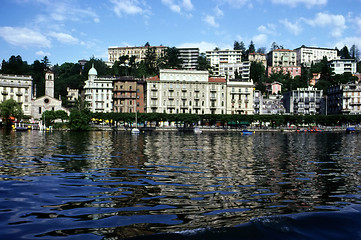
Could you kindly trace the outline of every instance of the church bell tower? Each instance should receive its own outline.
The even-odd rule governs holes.
[[[50,97],[54,98],[54,73],[50,71],[47,71],[45,74],[45,95]]]

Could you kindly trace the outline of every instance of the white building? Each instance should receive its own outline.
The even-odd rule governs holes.
[[[327,103],[327,114],[361,114],[361,83],[349,83],[347,84],[342,84],[328,88]]]
[[[336,49],[323,48],[311,47],[307,47],[303,45],[303,46],[300,47],[295,49],[297,53],[297,61],[296,59],[297,66],[301,66],[303,64],[308,67],[310,67],[312,63],[316,63],[321,61],[326,56],[328,61],[338,59],[337,53]]]
[[[200,54],[199,49],[200,48],[177,48],[179,52],[179,57],[183,62],[182,68],[185,69],[193,70],[197,69],[198,65],[198,58]]]
[[[220,74],[219,73],[219,70],[220,64],[242,63],[242,51],[240,50],[232,50],[226,49],[224,50],[220,50],[206,51],[206,56],[207,60],[210,64],[210,65],[214,70],[216,75]]]
[[[250,62],[246,61],[247,62],[235,63],[220,63],[219,66],[218,71],[214,73],[216,74],[214,75],[220,75],[218,76],[229,78],[227,79],[232,79],[236,78],[236,71],[238,74],[238,79],[242,80],[243,81],[248,81],[250,78]]]
[[[184,70],[161,69],[159,77],[150,78],[146,80],[146,100],[147,112],[166,113],[181,113],[204,114],[225,114],[226,110],[226,80],[223,78],[209,78],[208,71]]]
[[[32,100],[32,105],[31,116],[35,119],[41,119],[42,115],[44,111],[55,111],[62,110],[69,114],[69,111],[65,108],[62,107],[62,101],[59,99],[54,98],[54,73],[48,70],[45,74],[45,95],[38,98]]]
[[[297,88],[297,90],[293,90],[289,92],[285,93],[283,98],[284,106],[286,109],[286,113],[297,114],[321,114],[321,104],[323,92],[324,91],[320,90],[311,86],[307,88]]]
[[[0,74],[0,87],[1,97],[0,102],[4,102],[5,100],[12,99],[16,101],[21,105],[24,115],[31,116],[32,92],[32,86],[33,80],[31,76],[4,74]]]
[[[111,112],[113,109],[112,91],[113,89],[113,78],[98,78],[96,68],[95,70],[94,65],[89,71],[88,76],[88,80],[86,80],[84,88],[85,92],[85,101],[89,104],[90,112]]]
[[[254,101],[253,94],[254,90],[253,92],[254,85],[252,80],[248,81],[242,81],[233,79],[229,79],[227,82],[227,109],[226,114],[245,114],[249,115],[254,113],[254,109],[253,102]]]
[[[329,65],[333,71],[334,74],[342,74],[346,73],[355,74],[357,70],[357,64],[355,60],[353,59],[337,59],[329,62]]]

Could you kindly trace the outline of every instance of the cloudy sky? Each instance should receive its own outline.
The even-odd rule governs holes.
[[[294,49],[302,45],[332,48],[336,47],[341,48],[346,44],[349,48],[355,43],[361,50],[361,0],[86,0],[1,0],[0,16],[0,58],[7,60],[13,55],[19,55],[29,63],[41,59],[46,55],[52,64],[61,64],[65,62],[76,62],[80,59],[88,59],[93,56],[107,61],[107,47],[112,46],[143,46],[147,41],[152,45],[161,45],[173,47],[199,47],[202,52],[218,47],[222,49],[227,48],[232,48],[234,41],[242,41],[248,46],[251,40],[255,43],[256,48],[264,47],[268,50],[273,42],[283,46],[288,49]]]

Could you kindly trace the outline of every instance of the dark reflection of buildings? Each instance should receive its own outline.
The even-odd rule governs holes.
[[[164,213],[177,215],[177,219],[182,221],[182,224],[174,225],[167,228],[178,229],[188,229],[209,226],[225,226],[246,221],[250,218],[248,209],[252,207],[248,204],[247,199],[253,190],[251,186],[255,183],[253,171],[251,167],[254,163],[253,150],[253,139],[239,135],[207,134],[202,135],[163,133],[157,135],[146,141],[144,153],[148,158],[144,168],[147,172],[150,183],[147,187],[149,198],[148,204],[157,205],[168,205],[176,208],[166,209]],[[220,210],[224,210],[224,214],[215,214]],[[158,187],[158,191],[150,190]],[[233,214],[232,209],[237,210]],[[235,218],[233,222],[229,219]]]
[[[330,207],[336,207],[341,204],[341,199],[333,197],[334,195],[350,193],[350,192],[357,193],[357,184],[360,180],[354,181],[358,178],[357,169],[353,169],[357,156],[361,154],[358,142],[349,138],[347,134],[307,133],[298,134],[292,133],[284,134],[276,133],[274,134],[260,134],[260,139],[254,144],[259,147],[254,151],[256,154],[258,169],[263,165],[265,170],[262,174],[256,174],[257,184],[261,189],[262,185],[269,193],[275,193],[275,195],[262,198],[263,208],[270,208],[274,209],[275,213],[290,213],[310,211],[320,211],[320,209]],[[268,214],[267,212],[260,213],[260,215]],[[349,159],[343,157],[352,155]]]

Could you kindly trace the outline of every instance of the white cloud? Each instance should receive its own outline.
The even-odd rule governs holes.
[[[11,27],[5,26],[7,27],[0,27],[0,35],[4,40],[10,44],[16,46],[25,47],[44,47],[49,48],[51,47],[51,43],[49,39],[45,36],[39,32],[32,30],[28,28],[15,27]]]
[[[277,29],[275,24],[267,24],[266,26],[264,25],[259,26],[257,30],[262,33],[266,34],[277,35]]]
[[[223,17],[224,14],[222,10],[217,6],[216,7],[214,10],[217,17]]]
[[[42,57],[47,56],[48,56],[48,57],[52,55],[48,52],[41,51],[37,51],[35,54]]]
[[[291,23],[291,22],[287,20],[289,19],[283,19],[285,20],[280,20],[281,23],[285,26],[288,31],[295,35],[299,35],[302,31],[302,29],[299,23],[300,22]]]
[[[224,2],[228,3],[231,7],[235,8],[239,8],[243,6],[247,3],[251,1],[247,0],[224,0]]]
[[[347,46],[350,50],[351,46],[355,44],[360,50],[361,48],[361,38],[360,36],[358,37],[347,37],[335,43],[334,45],[339,49],[344,48],[342,47]]]
[[[268,42],[268,36],[265,34],[258,34],[260,35],[253,36],[252,40],[254,43],[256,47],[261,47],[265,46]]]
[[[49,1],[37,1],[37,2],[41,8],[46,14],[36,16],[39,23],[44,23],[49,24],[49,20],[60,22],[69,21],[81,21],[85,19],[91,19],[96,23],[100,21],[99,17],[92,9],[88,8],[84,8],[83,6],[79,6],[73,1],[55,1],[57,2]]]
[[[114,8],[113,9],[116,14],[121,17],[124,14],[133,15],[138,14],[142,14],[148,11],[144,10],[138,0],[110,0],[110,1],[114,6],[113,5]]]
[[[300,4],[304,4],[307,8],[311,8],[317,6],[323,6],[327,4],[328,0],[272,0],[272,2],[276,4],[280,4],[287,5],[291,7],[295,7]]]
[[[214,43],[213,43],[202,41],[203,42],[187,43],[183,43],[177,46],[179,48],[199,48],[201,53],[205,53],[207,51],[213,50],[218,46]]]
[[[315,18],[316,19],[311,20],[303,19],[305,22],[314,27],[329,27],[331,32],[332,37],[341,37],[343,32],[346,28],[346,21],[344,16],[340,15],[334,15],[326,13],[318,13]]]
[[[192,0],[181,0],[183,1],[177,0],[162,0],[162,3],[172,10],[173,11],[180,14],[184,11],[189,11],[193,10],[194,7],[191,1]]]
[[[217,28],[219,27],[219,25],[217,22],[216,24],[215,17],[210,15],[206,15],[203,19],[203,21],[209,25],[209,26]]]
[[[51,32],[49,35],[57,39],[59,42],[67,44],[78,44],[79,42],[79,40],[68,34],[64,33]]]

